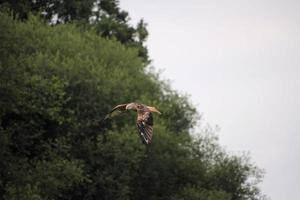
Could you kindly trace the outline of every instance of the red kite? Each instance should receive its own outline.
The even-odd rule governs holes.
[[[105,119],[111,118],[128,110],[133,110],[137,112],[137,117],[136,124],[143,143],[148,144],[150,144],[152,139],[153,131],[153,121],[152,112],[155,112],[161,114],[155,107],[153,107],[138,103],[130,103],[126,104],[122,104],[118,105],[111,110],[106,116]]]

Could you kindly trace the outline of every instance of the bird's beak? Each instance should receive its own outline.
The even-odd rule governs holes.
[[[154,107],[147,106],[148,108],[151,112],[155,112],[159,114],[161,114],[161,112],[159,111]]]

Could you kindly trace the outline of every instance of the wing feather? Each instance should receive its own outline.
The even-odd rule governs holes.
[[[141,113],[138,113],[137,125],[138,131],[140,135],[143,142],[143,143],[148,144],[150,144],[152,140],[153,132],[153,127],[152,129],[153,123],[153,118],[151,112],[145,112]]]
[[[127,104],[121,104],[116,106],[105,116],[104,120],[105,118],[105,120],[116,116],[126,111],[126,108]]]

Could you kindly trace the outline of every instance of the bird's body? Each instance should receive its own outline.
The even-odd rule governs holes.
[[[133,110],[137,112],[137,118],[136,123],[138,130],[139,133],[142,140],[145,144],[150,144],[152,140],[153,132],[153,119],[152,112],[155,112],[161,114],[155,107],[153,107],[138,103],[130,103],[126,104],[122,104],[118,105],[111,110],[110,113],[107,114],[105,118],[106,119],[113,117],[118,114],[122,113],[128,110]]]

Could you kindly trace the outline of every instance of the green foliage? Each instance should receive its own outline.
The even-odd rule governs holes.
[[[230,200],[231,198],[230,194],[227,193],[223,191],[207,190],[199,188],[191,187],[185,187],[187,188],[183,188],[182,190],[172,197],[172,200],[187,200],[185,199],[192,200],[197,200],[201,199],[210,200]]]
[[[174,91],[154,73],[146,71],[144,62],[137,48],[125,46],[116,40],[100,37],[94,29],[86,29],[70,24],[62,24],[51,27],[37,17],[32,16],[24,22],[18,21],[5,12],[0,12],[0,87],[0,196],[6,199],[108,199],[156,199],[186,199],[229,200],[258,199],[263,198],[255,182],[249,180],[260,181],[260,171],[248,161],[246,157],[229,155],[220,148],[214,138],[201,135],[196,139],[189,134],[190,130],[195,124],[197,113],[186,97],[179,95]],[[153,144],[148,146],[142,145],[134,124],[135,113],[130,113],[110,122],[100,123],[101,119],[115,104],[137,101],[156,106],[162,111],[163,115],[155,117]],[[141,35],[145,34],[141,29]]]
[[[27,20],[31,13],[37,14],[53,25],[65,23],[75,23],[85,28],[91,28],[97,30],[97,33],[103,37],[113,38],[125,45],[129,47],[135,47],[138,51],[138,56],[142,58],[145,63],[149,63],[147,47],[143,44],[147,40],[148,32],[146,28],[147,24],[142,20],[139,21],[136,27],[129,24],[129,16],[127,12],[119,8],[119,0],[84,0],[86,1],[78,0],[24,0],[18,1],[4,0],[0,2],[0,6],[7,8],[13,12],[15,18],[23,20]]]

